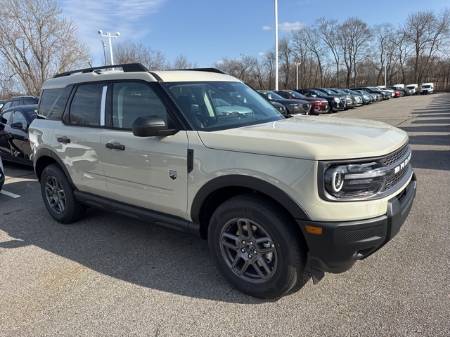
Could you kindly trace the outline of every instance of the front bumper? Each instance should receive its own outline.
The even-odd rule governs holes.
[[[333,110],[340,111],[347,109],[346,102],[342,100],[338,103],[333,100],[331,103],[331,106]]]
[[[357,221],[339,222],[326,222],[298,221],[303,231],[309,249],[308,256],[308,267],[313,270],[317,270],[334,273],[340,273],[346,271],[358,260],[364,259],[379,249],[389,241],[399,232],[400,228],[406,219],[411,209],[416,192],[416,179],[414,174],[412,179],[405,189],[398,195],[389,201],[386,215],[371,219]],[[304,228],[308,226],[322,227],[322,235],[309,234]]]

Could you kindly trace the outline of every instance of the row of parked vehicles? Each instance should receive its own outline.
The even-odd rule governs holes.
[[[315,114],[315,115],[341,111],[380,101],[403,96],[397,90],[389,89],[383,89],[376,87],[358,87],[350,89],[330,88],[318,88],[287,90],[260,90],[259,93],[272,103],[277,109],[285,115],[308,114]]]
[[[259,90],[259,93],[268,100],[282,113],[286,116],[301,114],[315,114],[315,115],[346,110],[384,100],[406,96],[421,94],[430,94],[434,92],[434,87],[433,83],[425,83],[420,86],[416,84],[411,84],[406,86],[402,84],[398,84],[390,87],[378,86],[357,87],[349,89],[333,88],[318,88],[287,90]]]

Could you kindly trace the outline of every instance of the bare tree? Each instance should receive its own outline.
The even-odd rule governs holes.
[[[338,30],[339,26],[337,20],[327,20],[323,18],[318,20],[318,31],[323,42],[327,46],[333,57],[335,63],[336,71],[336,79],[337,87],[340,87],[340,77],[339,79],[341,56],[341,48],[337,34],[338,34]]]
[[[184,55],[180,55],[175,59],[173,67],[175,69],[188,69],[195,68],[195,64],[192,63],[188,61],[188,60]]]
[[[0,54],[6,66],[15,73],[25,91],[29,94],[38,95],[44,81],[56,73],[68,70],[75,67],[86,66],[89,61],[87,51],[76,38],[76,28],[72,22],[61,17],[61,11],[55,0],[0,0],[0,7]]]
[[[323,60],[325,52],[320,37],[318,29],[308,27],[303,29],[304,37],[306,41],[306,45],[309,50],[314,57],[316,62],[319,75],[319,85],[323,87]]]
[[[290,84],[290,77],[292,49],[291,50],[290,42],[288,38],[284,38],[280,40],[279,44],[280,60],[281,65],[280,69],[283,75],[284,75],[283,86],[284,88],[288,88]]]
[[[436,16],[433,12],[420,12],[410,15],[407,20],[404,30],[407,41],[413,45],[414,53],[414,77],[416,83],[420,83],[431,59],[440,49],[441,46],[448,37],[450,29],[450,11],[446,9],[440,16]]]
[[[144,44],[133,42],[125,42],[117,45],[115,49],[115,58],[117,63],[141,63],[151,70],[161,70],[169,68],[168,62],[164,55],[159,51],[155,51],[148,48],[143,45]]]
[[[339,40],[343,53],[343,57],[347,71],[346,82],[348,88],[350,84],[353,73],[353,84],[356,85],[357,69],[357,64],[363,56],[366,47],[371,37],[371,32],[367,24],[358,18],[348,18],[339,28]]]

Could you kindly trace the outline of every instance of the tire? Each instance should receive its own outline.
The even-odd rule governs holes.
[[[80,219],[85,214],[85,206],[81,204],[75,199],[72,187],[63,171],[56,164],[52,164],[44,168],[41,177],[41,192],[44,203],[50,215],[57,221],[64,224],[70,224]],[[55,201],[58,197],[60,200],[64,199],[61,207],[61,202]],[[51,186],[54,186],[52,190]]]
[[[249,195],[244,195],[231,198],[216,209],[211,218],[208,233],[208,243],[213,258],[224,277],[237,289],[244,293],[258,298],[269,299],[275,299],[281,297],[295,287],[299,289],[304,283],[305,247],[299,233],[290,226],[290,219],[275,205],[265,199]],[[238,221],[243,233],[239,236]],[[252,228],[253,235],[249,235],[248,228]],[[264,254],[263,249],[271,253]],[[262,273],[257,273],[257,267]],[[223,244],[226,239],[227,247]],[[239,268],[245,272],[238,272]],[[227,246],[230,242],[232,247]],[[248,262],[252,263],[245,267]],[[271,239],[266,241],[266,237]]]

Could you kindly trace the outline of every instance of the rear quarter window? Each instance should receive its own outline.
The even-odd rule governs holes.
[[[49,89],[45,89],[42,91],[39,105],[38,114],[50,120],[61,120],[69,95],[70,95],[71,87],[67,87],[65,88]]]

